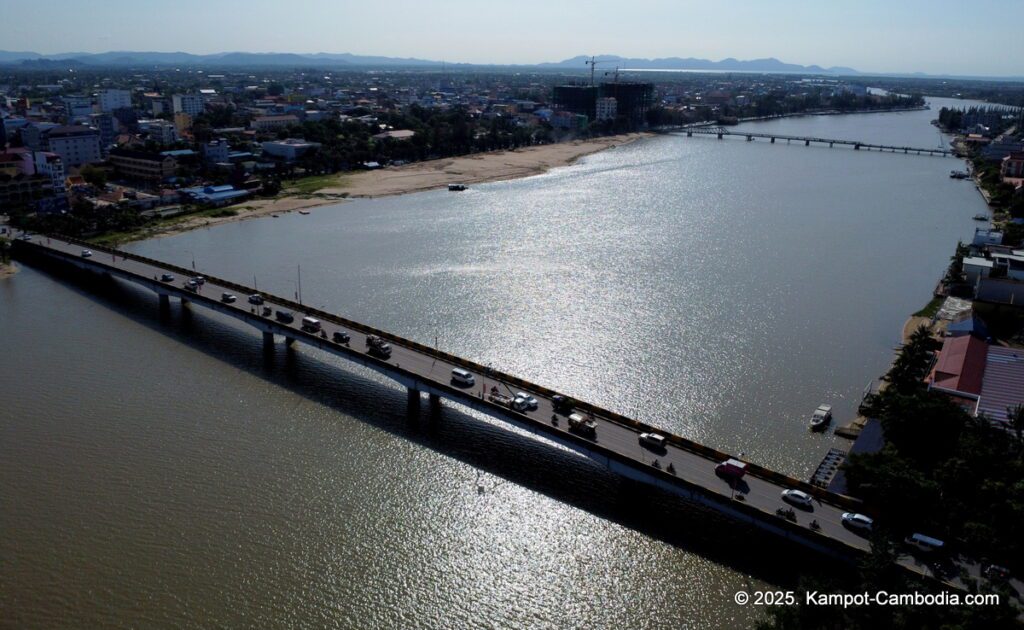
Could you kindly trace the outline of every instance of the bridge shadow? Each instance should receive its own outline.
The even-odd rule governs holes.
[[[256,377],[348,416],[491,475],[574,507],[771,584],[795,586],[799,576],[822,572],[825,563],[831,576],[849,571],[833,562],[821,563],[813,552],[655,488],[621,478],[588,459],[490,419],[483,420],[468,409],[446,401],[441,409],[433,409],[424,398],[418,409],[407,405],[406,391],[372,371],[301,344],[288,351],[280,342],[269,355],[263,348],[261,336],[249,326],[207,310],[182,306],[174,300],[169,308],[159,309],[157,297],[148,291],[117,280],[83,271],[54,261],[31,261],[33,268],[42,269],[85,298],[109,308],[136,323]]]

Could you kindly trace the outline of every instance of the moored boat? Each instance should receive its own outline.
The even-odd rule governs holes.
[[[831,405],[821,404],[815,411],[809,423],[809,428],[813,431],[820,431],[825,429],[830,424],[832,417],[832,409]]]

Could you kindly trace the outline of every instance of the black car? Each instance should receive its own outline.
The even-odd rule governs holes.
[[[350,336],[347,332],[343,331],[335,331],[333,334],[333,341],[336,343],[344,343],[346,344],[350,342]]]
[[[571,413],[574,408],[576,402],[571,398],[561,395],[556,395],[551,398],[554,410],[558,413],[565,414]]]
[[[168,274],[166,273],[161,275],[161,281],[166,283],[169,282],[173,282],[175,278],[172,274]]]

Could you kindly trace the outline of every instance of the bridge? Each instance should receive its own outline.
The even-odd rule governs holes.
[[[273,351],[280,339],[287,347],[302,343],[382,374],[406,388],[410,406],[420,406],[424,396],[437,408],[446,399],[557,443],[588,458],[626,478],[648,484],[834,558],[852,563],[871,549],[866,536],[846,528],[840,518],[845,511],[865,512],[861,502],[749,462],[745,477],[733,486],[715,474],[715,465],[734,456],[583,401],[576,401],[575,411],[590,416],[596,424],[596,434],[589,436],[570,431],[566,416],[556,412],[553,401],[558,392],[406,338],[225,279],[205,275],[205,283],[192,291],[186,281],[197,275],[195,271],[130,253],[62,236],[23,235],[14,241],[14,255],[27,262],[57,262],[139,285],[157,294],[160,308],[168,308],[171,298],[239,320],[260,331],[266,350]],[[494,388],[505,394],[522,391],[537,398],[538,409],[518,411],[491,401],[488,393]],[[809,510],[797,510],[793,521],[776,514],[779,508],[788,507],[780,497],[783,489],[801,489],[814,499]],[[393,348],[389,358],[367,353],[367,337],[374,335],[385,339]],[[640,434],[654,431],[666,438],[665,448],[651,450],[640,443]],[[899,562],[905,569],[934,578],[928,565],[905,555]],[[451,377],[454,368],[464,369],[475,376],[475,385],[461,388]],[[323,333],[303,329],[301,321],[306,315],[320,320]],[[279,310],[294,312],[294,322],[284,322],[267,313]],[[256,307],[246,300],[251,295],[260,295],[265,303]],[[977,564],[960,564],[976,577],[981,569]],[[334,342],[334,332],[349,334],[348,342]],[[231,303],[222,298],[226,292],[239,298]],[[819,529],[810,528],[812,519],[821,525]],[[947,584],[962,587],[957,578]]]
[[[702,127],[683,127],[673,134],[685,131],[687,138],[696,135],[712,135],[720,139],[730,136],[744,136],[748,142],[757,139],[768,139],[772,144],[784,140],[788,143],[797,142],[809,146],[813,144],[832,146],[851,146],[856,150],[875,150],[883,152],[950,157],[955,155],[950,149],[938,148],[926,148],[868,143],[854,140],[833,139],[805,136],[795,136],[771,133],[758,133],[745,131],[729,130],[722,127],[700,126]]]

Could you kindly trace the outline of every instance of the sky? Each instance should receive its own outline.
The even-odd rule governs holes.
[[[510,3],[484,0],[102,0],[48,0],[44,2],[0,0],[0,50],[43,52],[181,51],[199,54],[230,51],[263,52],[342,52],[474,63],[529,64],[594,54],[612,54],[628,57],[775,58],[794,64],[851,67],[863,72],[890,72],[985,76],[1024,76],[1024,39],[1020,29],[1024,0],[860,0],[854,3],[829,0],[732,0],[725,2],[678,0],[516,0]]]

